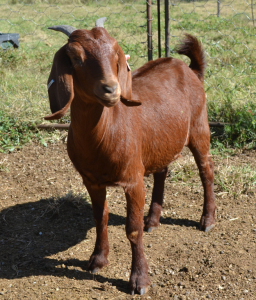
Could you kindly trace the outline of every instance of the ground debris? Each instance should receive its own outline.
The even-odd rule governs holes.
[[[125,231],[126,204],[122,188],[111,188],[108,193],[107,200],[109,208],[109,224],[108,228],[110,249],[108,266],[96,274],[91,274],[86,268],[96,240],[94,222],[90,200],[80,177],[73,167],[67,155],[65,143],[56,145],[49,144],[47,148],[32,144],[19,151],[8,154],[0,154],[0,161],[8,161],[8,170],[2,169],[0,173],[0,299],[131,299],[128,285],[131,263],[131,250]],[[145,233],[143,238],[145,254],[148,262],[151,285],[147,294],[143,297],[136,295],[135,299],[152,299],[156,300],[177,299],[254,299],[256,272],[256,254],[254,250],[256,242],[256,227],[255,204],[250,195],[255,192],[250,185],[244,195],[241,181],[231,185],[232,181],[240,179],[246,175],[235,173],[235,169],[241,172],[246,164],[256,169],[255,152],[242,157],[236,154],[227,166],[227,160],[221,156],[214,156],[216,183],[216,201],[218,208],[215,228],[207,234],[198,230],[202,210],[203,194],[197,170],[190,152],[185,152],[180,160],[170,166],[171,174],[166,181],[164,212],[161,218],[161,225],[150,233]],[[149,209],[153,183],[152,176],[145,178],[147,211]],[[184,166],[196,175],[183,181]],[[226,183],[228,191],[222,189],[221,184],[226,180],[232,180]]]

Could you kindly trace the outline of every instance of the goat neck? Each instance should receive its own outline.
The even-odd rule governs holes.
[[[114,106],[109,108],[104,106],[99,103],[86,103],[80,99],[75,97],[71,107],[71,124],[73,139],[79,141],[83,140],[84,144],[83,147],[95,149],[102,148],[104,152],[110,147],[110,143],[112,143],[111,150],[115,149],[112,144],[118,143],[120,148],[121,140],[126,141],[126,136],[133,135],[132,130],[134,124],[126,125],[129,124],[129,116],[133,113],[137,114],[139,108],[128,107],[121,102]]]

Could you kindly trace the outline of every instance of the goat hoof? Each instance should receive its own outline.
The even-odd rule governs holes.
[[[214,224],[211,225],[206,227],[205,229],[201,228],[199,228],[205,232],[208,232],[216,225]]]
[[[149,217],[149,216],[145,218],[144,225],[145,223],[144,228],[144,230],[149,233],[154,229],[155,229],[160,225],[159,220],[158,218],[154,217]]]
[[[147,294],[148,288],[141,288],[138,292],[139,295],[144,295],[146,292]],[[130,294],[133,295],[135,295],[135,290],[131,290]]]
[[[87,267],[88,271],[89,271],[93,274],[98,273],[104,266],[108,265],[108,261],[106,257],[102,255],[92,255],[88,263]]]
[[[207,216],[202,216],[200,222],[199,229],[205,232],[206,232],[210,231],[215,225],[214,214],[213,215]]]
[[[96,268],[90,271],[92,272],[90,273],[94,274],[98,273],[100,270],[100,268]]]
[[[199,228],[201,231],[208,232],[215,226],[215,223],[209,224],[210,223],[206,224],[202,224],[202,222],[200,222]]]
[[[148,272],[147,267],[146,265],[145,272],[143,272],[143,266],[142,269],[141,267],[139,272],[132,272],[129,284],[130,284],[130,291],[131,295],[137,294],[142,295],[143,295],[146,293],[147,293],[149,285],[150,285],[150,281],[148,277]]]
[[[149,233],[153,231],[152,230],[156,228],[157,227],[150,227],[144,230],[147,230],[145,231]]]

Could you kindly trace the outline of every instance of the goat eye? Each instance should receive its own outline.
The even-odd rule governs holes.
[[[72,61],[74,67],[81,66],[82,66],[83,63],[82,62],[80,58],[73,58]]]
[[[117,66],[117,73],[119,73],[120,66],[118,61]]]

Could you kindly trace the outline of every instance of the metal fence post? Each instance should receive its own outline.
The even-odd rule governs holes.
[[[165,56],[168,57],[170,56],[169,38],[169,0],[165,0]]]
[[[254,12],[253,7],[253,0],[251,0],[251,8],[252,14],[253,26],[255,26]]]
[[[147,2],[147,26],[148,44],[148,61],[152,60],[153,59],[152,46],[152,11],[151,13],[152,2],[153,1],[149,0]]]
[[[217,17],[221,16],[220,15],[220,0],[217,0]]]
[[[158,24],[158,56],[160,59],[161,55],[161,22],[159,21],[161,21],[160,17],[161,19],[160,12],[160,0],[157,0],[157,8]]]

